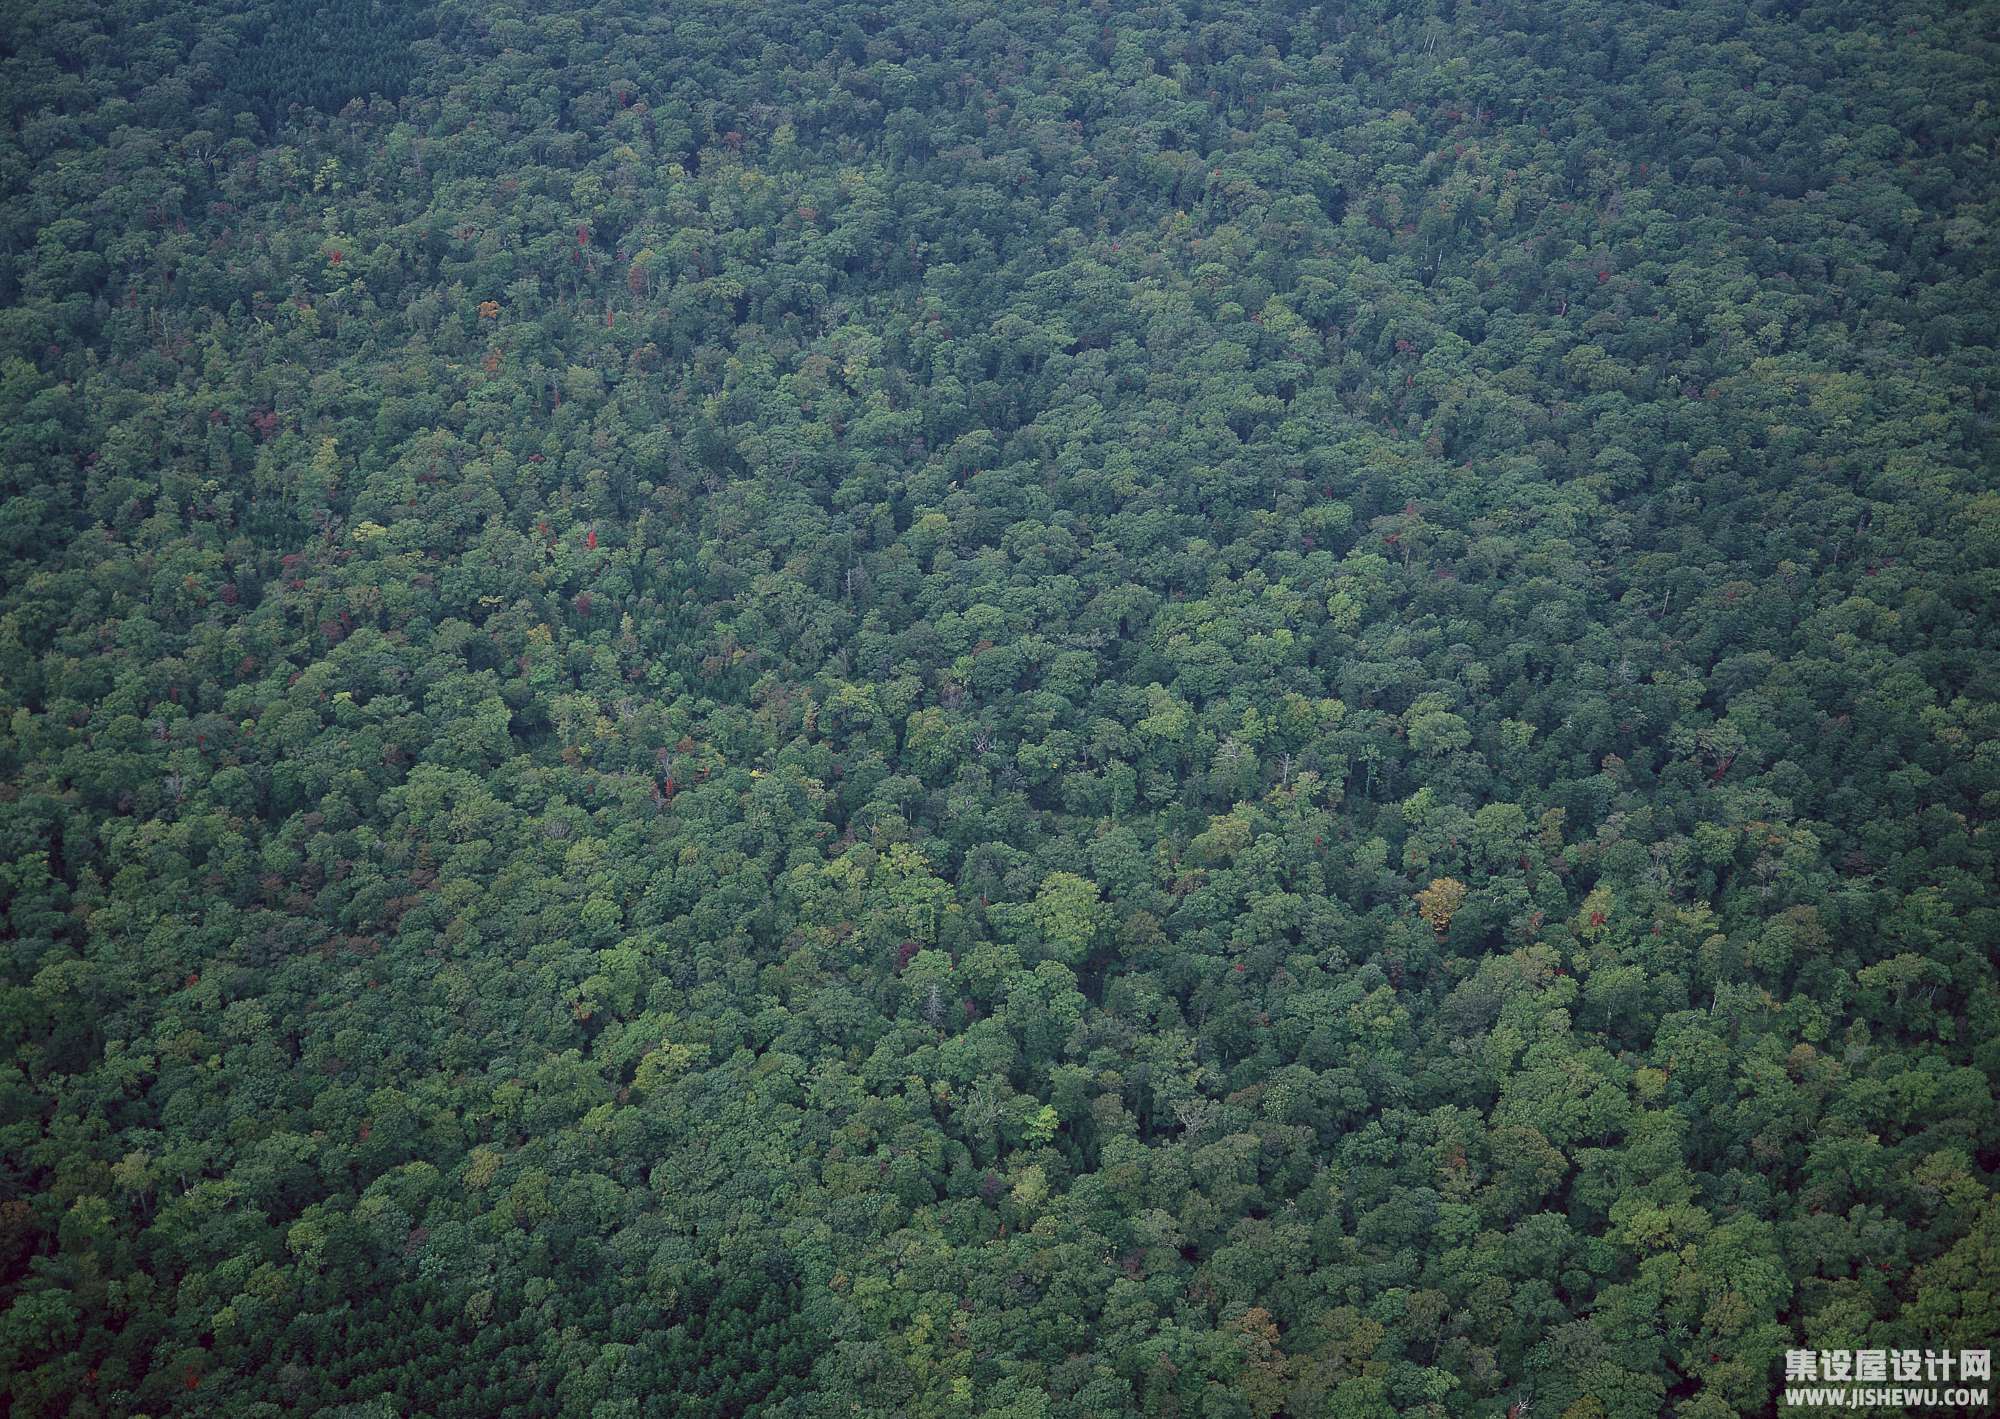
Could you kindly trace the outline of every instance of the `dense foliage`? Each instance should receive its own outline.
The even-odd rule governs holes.
[[[393,0],[275,0],[268,14],[258,15],[246,32],[248,41],[232,53],[225,72],[229,82],[219,100],[222,113],[238,108],[268,120],[292,112],[295,106],[337,109],[350,99],[375,96],[397,98],[406,93],[415,63],[410,44],[426,35],[430,11],[421,5]]]
[[[14,5],[0,62],[0,1050],[0,1376],[15,1415],[1287,1415],[1720,1416],[1768,1409],[1786,1347],[1989,1345],[2000,1333],[2000,1062],[1995,431],[2000,46],[1990,5],[1846,0],[1281,4],[395,0]]]

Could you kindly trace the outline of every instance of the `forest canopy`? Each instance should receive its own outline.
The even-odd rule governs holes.
[[[1774,1410],[1789,1350],[1987,1348],[2000,1339],[2000,909],[1996,909],[2000,96],[1993,6],[1824,0],[1035,3],[658,0],[102,0],[11,7],[0,56],[0,1400],[13,1416],[743,1416],[1709,1419]]]

